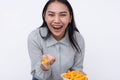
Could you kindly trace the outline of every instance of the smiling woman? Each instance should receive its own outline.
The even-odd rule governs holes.
[[[83,38],[79,32],[75,24],[72,7],[71,6],[67,0],[49,0],[46,4],[43,10],[42,16],[43,20],[43,24],[38,28],[30,33],[29,37],[28,38],[28,49],[31,61],[31,65],[32,70],[31,72],[33,76],[33,80],[62,80],[61,75],[61,74],[66,72],[69,70],[74,71],[78,70],[82,72],[83,72],[83,67],[84,51],[85,47]],[[47,60],[47,61],[44,65],[43,62]]]
[[[61,3],[56,1],[56,2],[50,4],[47,9],[46,12],[45,16],[45,20],[48,26],[48,27],[55,38],[57,40],[59,40],[63,38],[65,33],[65,31],[68,25],[71,21],[71,17],[68,9],[67,6]]]

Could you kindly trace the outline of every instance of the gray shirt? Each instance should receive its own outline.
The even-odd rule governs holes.
[[[59,41],[57,41],[51,34],[47,39],[43,39],[40,35],[39,30],[39,28],[35,30],[30,33],[28,37],[28,49],[31,61],[31,71],[32,75],[40,80],[62,80],[61,76],[59,76],[63,73],[64,73],[69,70],[78,70],[83,71],[83,66],[84,52],[85,48],[84,44],[84,40],[80,33],[76,31],[74,35],[75,38],[78,43],[78,45],[79,45],[81,49],[80,53],[79,53],[74,49],[73,48],[71,45],[70,41],[69,40],[68,33],[67,31],[63,39]],[[50,70],[48,71],[44,71],[40,68],[41,60],[41,56],[44,54],[49,54],[57,58],[56,59],[56,60],[54,64],[52,65]],[[44,31],[43,31],[44,33],[46,32]]]

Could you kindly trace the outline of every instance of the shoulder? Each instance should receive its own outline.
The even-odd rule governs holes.
[[[34,30],[29,33],[28,38],[28,42],[34,43],[41,44],[45,41],[44,40],[41,36],[40,32],[40,28],[38,28]]]
[[[74,36],[77,41],[82,41],[83,43],[84,39],[81,33],[77,31],[76,30]]]
[[[81,33],[76,31],[75,32],[74,36],[75,34],[75,38],[78,44],[83,51],[85,47],[85,42],[83,37]]]
[[[29,33],[28,38],[29,39],[37,39],[38,36],[40,36],[39,33],[39,28],[38,28],[34,30]]]
[[[29,33],[27,43],[28,41],[28,45],[33,45],[37,47],[39,46],[41,49],[42,44],[44,44],[44,39],[40,36],[39,29],[40,28],[38,28],[34,30]]]

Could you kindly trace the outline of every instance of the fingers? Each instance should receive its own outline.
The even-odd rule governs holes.
[[[56,60],[55,56],[54,58],[53,56],[50,61],[50,65],[52,65]]]
[[[42,58],[41,61],[41,66],[40,66],[42,70],[47,71],[50,69],[50,63],[47,55],[44,55],[40,58]]]
[[[48,60],[49,64],[52,65],[56,60],[56,58],[48,54],[44,54],[42,57],[42,61],[47,60]]]
[[[56,61],[56,58],[48,54],[44,54],[42,57],[41,62],[41,67],[44,71],[48,71],[53,63]]]

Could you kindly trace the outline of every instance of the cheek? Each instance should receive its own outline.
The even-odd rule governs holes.
[[[69,23],[71,19],[67,17],[68,18],[63,18],[62,20],[64,24],[68,24]]]
[[[51,18],[50,18],[46,16],[45,19],[45,21],[48,25],[51,21]]]
[[[70,20],[67,19],[63,20],[64,27],[65,25],[67,27],[69,23],[69,21]]]

